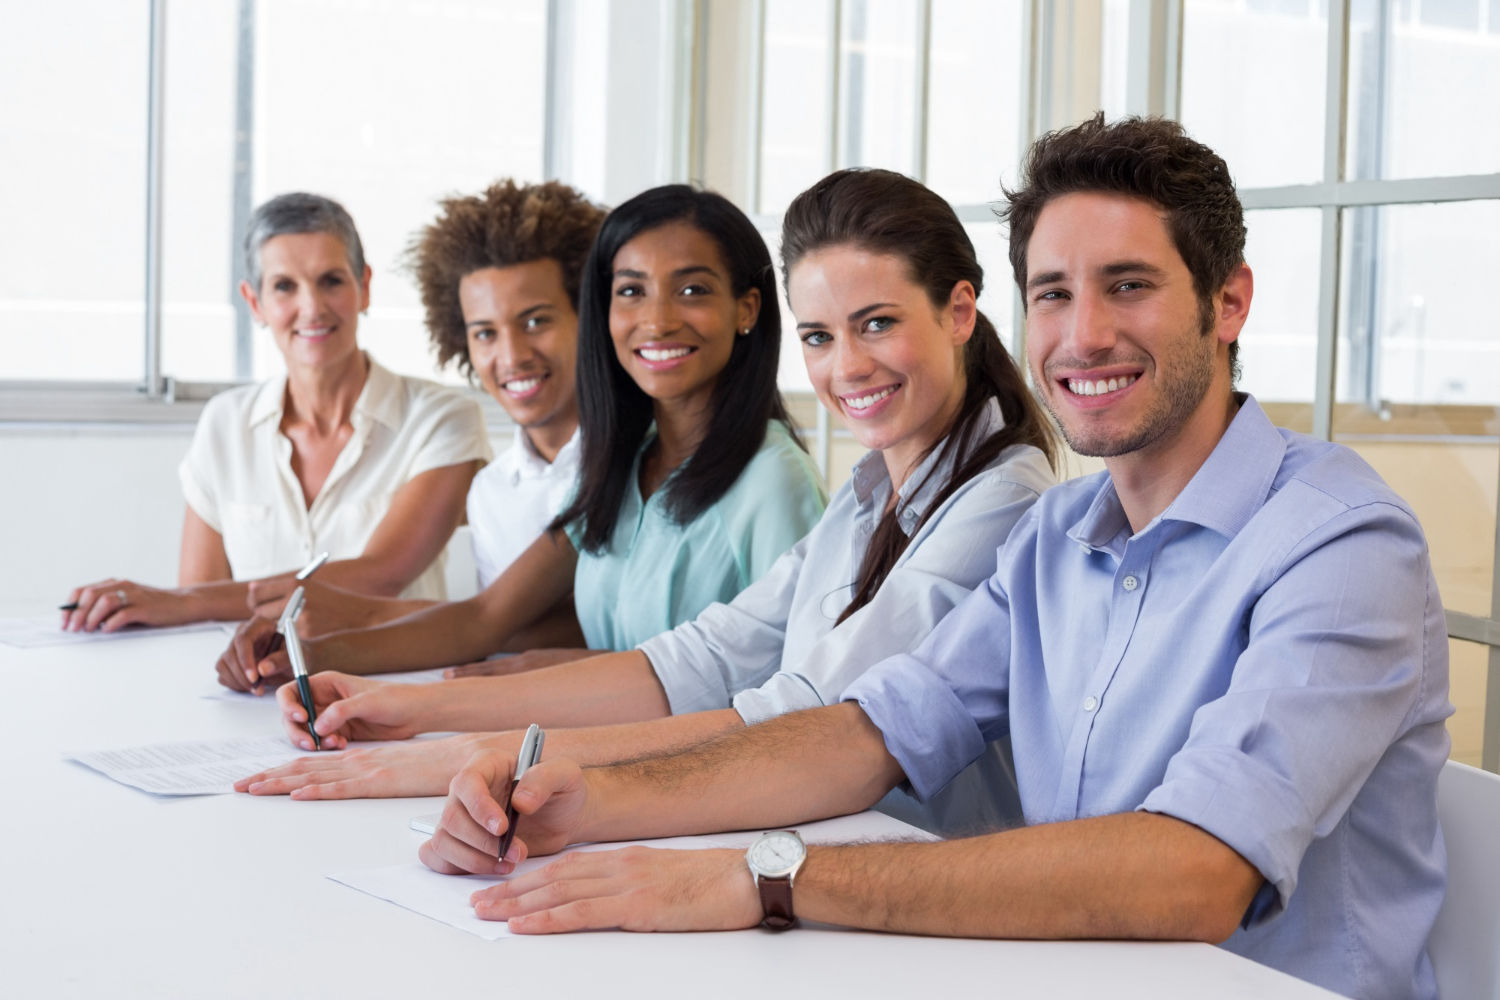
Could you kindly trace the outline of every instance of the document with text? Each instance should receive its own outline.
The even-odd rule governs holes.
[[[214,621],[193,623],[185,625],[160,627],[128,626],[117,631],[69,632],[59,628],[59,616],[44,615],[24,618],[0,618],[0,643],[17,648],[34,648],[88,643],[148,636],[219,630],[232,634],[233,624]]]
[[[206,741],[162,743],[121,749],[72,754],[68,757],[116,781],[156,795],[196,795],[232,793],[234,781],[259,771],[278,766],[309,753],[297,749],[280,736]]]

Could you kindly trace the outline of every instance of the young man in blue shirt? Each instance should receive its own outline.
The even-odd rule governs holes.
[[[1007,208],[1012,260],[1028,313],[1027,353],[1039,393],[1076,451],[1105,458],[1106,472],[1055,487],[1024,517],[998,555],[996,571],[913,652],[875,665],[833,706],[792,714],[680,754],[582,772],[561,759],[530,770],[516,792],[521,841],[535,855],[572,843],[781,825],[863,809],[903,780],[921,797],[938,790],[992,739],[1010,737],[1027,826],[1007,832],[945,843],[805,848],[783,833],[747,860],[730,851],[579,854],[476,895],[476,910],[526,933],[612,925],[636,929],[728,928],[788,920],[795,873],[795,912],[810,919],[893,931],[999,937],[1203,939],[1350,996],[1435,996],[1425,943],[1443,896],[1444,855],[1435,806],[1436,779],[1447,754],[1447,636],[1425,541],[1411,510],[1350,450],[1274,428],[1252,398],[1234,391],[1235,346],[1253,297],[1241,208],[1223,160],[1168,121],[1096,119],[1041,139]],[[441,871],[493,871],[506,774],[489,764],[461,773],[424,861]]]

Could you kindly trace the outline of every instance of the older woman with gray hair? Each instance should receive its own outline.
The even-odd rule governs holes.
[[[163,589],[112,578],[73,590],[62,625],[73,631],[248,618],[252,581],[288,575],[325,550],[333,556],[318,578],[350,590],[385,596],[443,598],[441,553],[453,530],[462,521],[469,482],[491,454],[478,404],[455,391],[385,370],[358,347],[358,318],[369,306],[371,274],[353,221],[341,205],[325,197],[293,192],[261,204],[250,220],[241,293],[259,324],[268,329],[285,362],[286,375],[221,393],[206,405],[179,473],[186,501],[177,589]]]

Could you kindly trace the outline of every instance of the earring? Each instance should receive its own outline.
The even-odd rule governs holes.
[[[739,331],[741,336],[746,336],[750,333],[752,328],[747,327]]]

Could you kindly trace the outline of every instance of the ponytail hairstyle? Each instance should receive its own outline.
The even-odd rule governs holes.
[[[779,420],[800,445],[776,383],[781,332],[774,268],[763,238],[742,211],[718,194],[678,184],[652,188],[624,202],[605,218],[584,267],[580,294],[577,383],[581,444],[578,490],[572,503],[551,523],[554,530],[583,518],[582,550],[596,552],[607,548],[618,518],[636,457],[654,416],[653,401],[631,378],[617,359],[608,324],[616,253],[641,233],[675,222],[687,222],[711,238],[717,246],[736,298],[758,288],[762,307],[748,335],[735,335],[732,353],[714,388],[708,430],[693,456],[673,472],[662,489],[666,511],[679,525],[691,522],[726,494],[762,445],[769,420]]]
[[[844,169],[825,177],[795,199],[784,216],[782,241],[784,281],[799,261],[814,251],[840,246],[904,259],[910,279],[923,288],[935,310],[945,307],[957,282],[969,281],[977,297],[983,286],[983,272],[968,234],[947,202],[922,184],[897,173],[880,169]],[[1056,440],[1021,372],[1000,341],[990,320],[976,310],[975,329],[963,348],[964,397],[953,424],[936,445],[945,457],[959,457],[950,478],[944,482],[912,534],[962,486],[1013,445],[1032,445],[1056,464]],[[899,505],[885,511],[872,536],[856,580],[853,597],[838,619],[840,623],[871,601],[912,537],[901,530]],[[982,416],[992,398],[998,401],[1006,425],[980,441]]]

